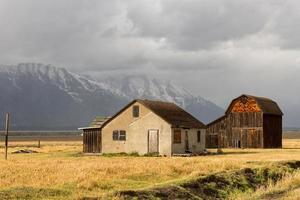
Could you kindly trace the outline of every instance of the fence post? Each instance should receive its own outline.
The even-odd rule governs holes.
[[[9,124],[9,113],[6,113],[6,125],[5,130],[6,128],[5,133],[5,160],[7,160],[8,146],[8,138]]]

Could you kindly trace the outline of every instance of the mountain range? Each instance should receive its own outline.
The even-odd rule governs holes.
[[[64,68],[58,68],[51,65],[47,65],[35,63],[23,63],[16,65],[0,65],[0,115],[0,120],[4,122],[4,113],[7,112],[11,113],[11,127],[15,130],[71,130],[83,126],[87,126],[95,116],[111,116],[129,102],[136,98],[158,100],[174,102],[188,111],[202,122],[206,123],[216,118],[224,113],[224,110],[215,104],[199,96],[194,95],[187,90],[170,81],[162,80],[151,78],[145,75],[136,75],[117,77],[101,77],[101,79],[81,74],[71,72]]]

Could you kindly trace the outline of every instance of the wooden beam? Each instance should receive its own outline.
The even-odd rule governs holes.
[[[9,124],[9,113],[6,113],[6,124],[5,131],[6,129],[5,134],[5,160],[7,160],[8,146],[8,138]]]

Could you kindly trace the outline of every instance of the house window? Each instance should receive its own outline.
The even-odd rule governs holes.
[[[119,133],[119,140],[124,141],[126,141],[126,131],[124,130],[120,130]]]
[[[201,141],[201,131],[197,131],[197,142],[200,143]]]
[[[119,138],[119,131],[118,130],[114,130],[113,133],[113,140],[118,140]]]
[[[115,130],[114,129],[113,134],[112,136],[114,141],[126,141],[126,131],[124,130]]]
[[[133,106],[133,111],[132,109],[133,113],[133,117],[135,118],[139,117],[139,107],[140,106],[137,105]]]
[[[174,130],[174,134],[173,137],[174,135],[173,139],[173,143],[181,143],[181,131],[179,128],[178,130]]]

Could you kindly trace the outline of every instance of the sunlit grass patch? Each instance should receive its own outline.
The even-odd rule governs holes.
[[[300,160],[300,149],[292,149],[285,145],[288,149],[223,149],[224,154],[219,155],[192,157],[165,157],[128,155],[96,156],[87,156],[82,153],[82,142],[41,142],[41,148],[35,147],[28,142],[10,143],[8,159],[6,162],[3,158],[3,146],[0,150],[0,190],[4,191],[14,188],[51,188],[60,189],[71,192],[65,195],[70,197],[79,198],[85,196],[97,197],[113,192],[126,189],[141,189],[150,187],[176,183],[195,177],[202,176],[214,173],[232,170],[237,170],[241,168],[267,166],[276,161]],[[33,154],[11,154],[11,151],[26,148],[40,152]],[[295,140],[292,142],[284,143],[300,147],[300,140]]]

